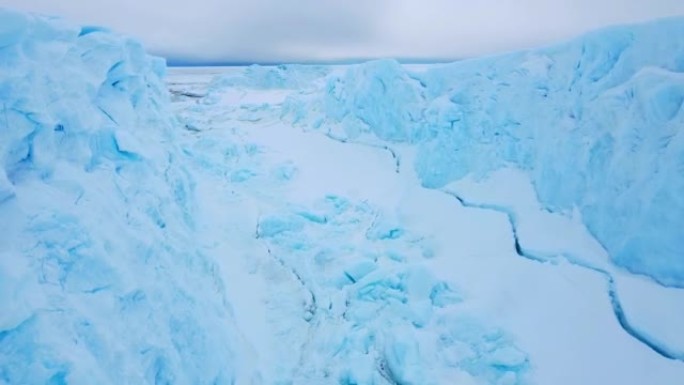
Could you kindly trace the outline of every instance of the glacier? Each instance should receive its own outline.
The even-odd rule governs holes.
[[[292,121],[297,122],[306,116],[310,124],[352,139],[371,133],[384,141],[415,144],[421,150],[415,164],[424,186],[438,188],[471,174],[483,175],[509,165],[530,172],[538,196],[546,209],[556,212],[580,211],[587,226],[608,251],[616,264],[634,273],[646,275],[667,286],[684,287],[684,201],[679,193],[684,186],[684,140],[681,128],[684,123],[684,23],[680,17],[638,26],[614,28],[594,33],[554,47],[489,58],[475,59],[411,71],[392,61],[379,61],[360,65],[330,79],[317,96],[294,97],[289,108]]]
[[[179,152],[173,145],[174,129],[163,78],[164,60],[147,56],[138,42],[100,29],[75,27],[60,20],[2,10],[0,16],[0,98],[2,106],[0,197],[0,384],[230,383],[235,376],[236,348],[221,341],[236,339],[226,322],[232,318],[214,262],[192,245],[192,179],[178,162]]]
[[[96,26],[77,27],[60,19],[0,9],[0,302],[0,384],[499,384],[677,384],[684,375],[684,294],[683,180],[684,19],[677,18],[599,31],[553,47],[444,64],[404,65],[390,59],[340,66],[291,64],[226,68],[166,68],[164,60],[147,55],[138,41]]]

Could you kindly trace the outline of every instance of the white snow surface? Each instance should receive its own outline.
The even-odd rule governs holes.
[[[4,115],[0,121],[0,236],[0,384],[555,384],[680,384],[684,375],[684,293],[681,282],[681,226],[680,171],[682,112],[675,109],[684,57],[679,35],[662,42],[659,37],[684,29],[684,19],[601,32],[557,48],[477,61],[408,68],[388,60],[353,66],[300,66],[170,69],[164,83],[163,63],[146,55],[136,42],[97,28],[76,28],[57,20],[0,10],[0,95]],[[652,131],[638,131],[632,151],[583,163],[563,143],[580,151],[610,135],[617,144],[625,133],[657,123]],[[645,60],[628,51],[637,43],[653,51]],[[568,93],[557,85],[572,77],[582,90]],[[613,253],[618,232],[631,259]],[[664,242],[653,254],[641,255],[643,245]],[[628,155],[650,160],[639,167],[622,159]],[[571,100],[576,123],[568,124],[565,107]],[[663,215],[635,209],[630,197]],[[631,37],[618,54],[612,49],[625,35]],[[554,101],[532,101],[528,89]],[[633,96],[620,102],[609,95],[625,92]],[[611,68],[597,67],[597,58],[607,58]],[[612,192],[618,205],[608,206],[606,191]],[[591,109],[589,124],[576,114]],[[672,179],[651,176],[654,168]],[[608,129],[605,116],[619,123]],[[594,185],[603,176],[608,187]],[[606,220],[619,221],[611,231]]]

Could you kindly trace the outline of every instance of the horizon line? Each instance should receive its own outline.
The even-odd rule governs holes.
[[[261,66],[296,65],[351,65],[364,63],[377,60],[395,60],[401,64],[446,64],[466,60],[466,58],[428,58],[424,59],[420,58],[392,57],[367,57],[331,60],[294,60],[288,61],[272,60],[256,61],[246,60],[209,60],[205,61],[201,60],[187,59],[160,56],[166,59],[167,67],[245,67],[254,65]]]

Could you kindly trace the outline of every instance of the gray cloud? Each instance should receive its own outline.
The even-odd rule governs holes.
[[[353,58],[396,57],[419,59],[467,57],[531,47],[549,43],[610,24],[636,22],[671,15],[684,15],[684,0],[482,0],[478,1],[450,0],[251,0],[166,0],[75,0],[65,1],[43,0],[0,0],[0,6],[62,16],[79,23],[104,25],[141,39],[150,51],[172,58],[196,61],[255,62],[341,60]]]

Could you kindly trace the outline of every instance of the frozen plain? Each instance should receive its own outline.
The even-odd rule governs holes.
[[[485,130],[499,130],[499,117],[542,120],[572,99],[580,110],[593,105],[573,94],[553,103],[530,102],[535,114],[523,111],[525,103],[505,103],[481,110],[492,95],[506,100],[506,93],[477,83],[471,69],[497,85],[516,75],[516,92],[544,92],[538,72],[565,65],[553,54],[572,56],[568,47],[449,65],[405,67],[389,60],[347,67],[294,66],[217,69],[170,69],[164,85],[158,61],[145,56],[135,43],[104,31],[74,28],[57,21],[30,19],[25,37],[6,46],[8,33],[2,34],[4,66],[0,86],[6,118],[2,139],[5,177],[0,244],[0,384],[75,384],[103,383],[215,384],[678,384],[684,376],[684,298],[679,272],[681,254],[681,205],[662,221],[648,224],[667,233],[663,243],[678,254],[659,254],[653,271],[628,264],[609,258],[600,233],[587,231],[583,198],[600,205],[605,193],[592,194],[592,184],[566,186],[533,166],[545,161],[515,162],[510,153],[545,159],[536,126],[528,122],[500,126],[534,126],[526,147],[491,141]],[[665,127],[672,131],[664,154],[643,153],[672,168],[681,152],[682,107],[660,107],[645,96],[644,105],[622,107],[658,128],[656,143]],[[674,41],[644,68],[667,78],[643,84],[647,92],[674,89],[662,103],[676,99],[684,52]],[[682,29],[682,19],[625,30],[632,36],[663,35]],[[610,57],[615,30],[584,37],[608,44],[589,56]],[[628,237],[637,237],[639,212],[627,211],[620,228]],[[672,181],[658,179],[655,190],[669,192],[681,182],[681,168],[668,171]],[[550,169],[574,179],[605,171],[582,169],[573,157],[571,170]],[[539,193],[545,182],[569,195],[559,204],[552,192]],[[612,85],[593,91],[602,98],[625,84]],[[557,140],[546,143],[562,157],[565,149]],[[66,59],[47,70],[43,63],[54,60],[54,53]],[[47,77],[54,94],[36,91]],[[633,82],[644,70],[637,66],[623,83]],[[580,123],[581,142],[595,143]],[[643,117],[636,113],[663,110],[670,113]],[[22,19],[21,15],[3,13],[4,21]],[[640,183],[652,174],[641,170]]]

